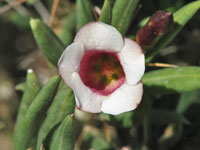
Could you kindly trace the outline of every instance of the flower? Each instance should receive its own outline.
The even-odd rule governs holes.
[[[144,54],[140,46],[134,41],[127,38],[123,39],[120,33],[112,26],[99,22],[91,22],[81,28],[75,37],[74,42],[65,49],[58,63],[59,71],[65,82],[73,89],[77,106],[81,110],[93,113],[103,112],[115,115],[135,109],[141,101],[143,92],[143,85],[140,78],[143,76],[145,68]]]

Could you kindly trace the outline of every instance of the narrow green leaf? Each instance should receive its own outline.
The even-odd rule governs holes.
[[[192,104],[196,103],[200,103],[200,90],[196,90],[194,91],[183,93],[181,95],[179,101],[176,108],[176,112],[180,114],[184,114]]]
[[[112,26],[116,27],[121,34],[124,35],[125,35],[128,29],[131,22],[132,22],[132,18],[134,17],[134,12],[139,2],[139,0],[116,0],[116,1],[113,8],[112,17]]]
[[[47,115],[45,119],[40,128],[37,141],[37,149],[40,150],[41,145],[43,144],[48,134],[53,128],[56,125],[63,120],[66,116],[71,114],[74,112],[75,104],[74,96],[73,91],[69,88],[67,86],[64,82],[65,81],[61,81],[60,84],[59,88],[53,101],[47,113]]]
[[[20,133],[21,125],[22,127],[22,122],[27,111],[29,107],[38,93],[39,93],[40,87],[39,81],[38,80],[35,74],[32,70],[28,70],[27,75],[25,87],[25,89],[20,105],[18,112],[17,118],[15,126],[14,135],[14,147],[17,147],[18,141],[17,143],[18,136]]]
[[[30,146],[32,149],[36,149],[36,140],[39,128],[46,114],[46,112],[53,99],[55,93],[58,85],[60,81],[60,76],[56,75],[57,76],[52,77],[48,82],[40,91],[27,111],[22,122],[17,137],[19,137],[15,139],[16,145],[14,148],[14,150],[25,150],[29,148]]]
[[[145,88],[147,88],[149,93],[150,92],[156,94],[170,93],[177,92],[185,92],[194,90],[200,88],[200,67],[180,67],[176,68],[173,68],[163,69],[156,71],[149,72],[144,75],[142,79],[142,80],[144,84]]]
[[[10,19],[15,25],[21,29],[30,29],[29,20],[30,22],[30,17],[24,16],[23,16],[19,13],[17,11],[13,11],[12,13],[11,11],[10,18]]]
[[[64,20],[64,22],[61,29],[61,33],[60,36],[59,36],[65,45],[68,45],[73,42],[74,36],[75,36],[76,28],[76,15],[74,11],[73,13],[69,14]]]
[[[77,16],[76,20],[77,18],[77,31],[83,26],[89,22],[93,21],[94,20],[93,15],[93,14],[90,2],[87,0],[77,0],[77,13],[76,18]]]
[[[56,131],[53,136],[52,141],[50,148],[50,150],[74,150],[74,143],[75,145],[74,136],[74,131],[73,127],[74,127],[72,118],[69,116],[67,116],[62,122]]]
[[[99,21],[103,22],[107,24],[111,24],[112,14],[112,12],[113,0],[105,0],[104,3],[101,14],[99,20]]]
[[[149,50],[148,54],[147,52],[146,62],[150,62],[153,58],[159,51],[167,46],[175,37],[181,30],[184,26],[194,15],[200,8],[200,0],[198,0],[190,3],[181,8],[173,14],[174,18],[174,22],[175,22],[173,29],[167,34],[162,38],[160,40],[154,47],[153,50]]]
[[[151,17],[145,17],[145,18],[141,20],[138,24],[138,28],[141,28],[146,25],[150,18]]]
[[[44,55],[52,64],[57,65],[57,63],[61,55],[65,48],[65,46],[55,34],[51,29],[40,20],[38,19],[31,19],[30,22],[31,27],[36,41],[39,47],[43,53]]]

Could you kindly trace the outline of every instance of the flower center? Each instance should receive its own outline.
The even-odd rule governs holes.
[[[79,73],[82,80],[85,85],[89,87],[92,91],[97,93],[101,95],[105,95],[105,96],[110,94],[122,85],[125,81],[125,74],[121,65],[118,57],[116,53],[99,50],[87,50],[80,63],[80,68]]]

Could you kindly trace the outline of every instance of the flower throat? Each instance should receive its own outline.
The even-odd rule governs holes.
[[[87,50],[80,63],[80,68],[79,73],[83,83],[93,91],[101,95],[105,95],[105,96],[110,94],[118,88],[124,83],[125,79],[125,74],[121,65],[118,57],[116,53],[104,51],[92,50]]]

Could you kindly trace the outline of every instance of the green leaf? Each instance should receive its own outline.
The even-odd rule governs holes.
[[[192,104],[196,103],[200,103],[200,90],[196,90],[194,91],[183,93],[182,92],[178,103],[176,108],[176,112],[180,114],[184,114]]]
[[[52,101],[57,88],[60,81],[60,77],[61,76],[57,75],[53,77],[48,81],[48,82],[40,91],[29,107],[26,113],[25,115],[24,113],[24,118],[22,122],[16,139],[15,140],[16,144],[14,148],[14,150],[25,150],[29,148],[30,147],[33,149],[37,148],[36,147],[36,140],[39,128],[45,116],[47,110]]]
[[[14,135],[14,147],[17,147],[18,142],[18,136],[20,135],[20,131],[22,124],[23,118],[24,120],[24,115],[25,115],[29,107],[38,93],[39,93],[40,87],[39,81],[38,80],[35,74],[32,70],[28,70],[27,75],[26,83],[25,85],[25,89],[20,105],[18,112],[17,118],[15,126]]]
[[[68,115],[74,113],[75,103],[73,91],[69,88],[67,86],[64,82],[65,81],[61,81],[60,84],[59,88],[53,101],[47,113],[47,115],[39,131],[37,142],[37,149],[40,150],[41,145],[43,144],[48,134],[54,127],[56,125],[60,122]]]
[[[50,150],[74,150],[74,143],[75,145],[74,136],[74,131],[73,127],[74,127],[72,118],[69,116],[67,116],[62,122],[59,126],[57,130],[56,131],[53,136],[52,141],[50,148]]]
[[[73,13],[69,14],[64,20],[64,22],[61,28],[61,35],[59,36],[65,45],[68,45],[72,43],[75,35],[76,27],[76,15],[74,11]]]
[[[200,88],[200,67],[180,67],[176,68],[171,68],[163,69],[146,73],[143,77],[142,80],[144,85],[148,92],[150,92],[156,94],[170,93],[179,92],[185,92],[194,90]]]
[[[104,3],[101,14],[99,20],[99,21],[103,22],[107,24],[111,24],[112,14],[112,12],[113,0],[105,0]]]
[[[89,22],[93,21],[94,20],[93,15],[93,14],[90,2],[87,0],[77,0],[77,13],[76,18],[77,16],[76,20],[77,18],[77,31],[83,26]]]
[[[150,62],[153,58],[159,51],[167,46],[175,37],[181,30],[184,26],[194,15],[200,8],[200,2],[199,0],[190,3],[181,8],[173,14],[174,18],[174,22],[175,22],[173,29],[167,34],[162,38],[159,41],[154,47],[153,50],[149,50],[148,54],[147,52],[146,62]]]
[[[134,12],[139,2],[139,0],[116,0],[116,1],[113,8],[112,17],[112,26],[116,27],[121,34],[124,35],[125,35],[128,29],[131,22],[132,22],[132,18],[134,17]]]
[[[146,25],[150,18],[149,16],[147,17],[146,17],[139,22],[138,24],[138,28],[141,28]]]
[[[23,16],[17,12],[13,11],[10,15],[10,19],[15,25],[21,29],[30,29],[29,20],[30,22],[30,18],[31,17]]]
[[[65,46],[55,34],[51,29],[40,20],[38,19],[31,19],[30,22],[31,27],[36,41],[39,47],[44,55],[50,62],[56,66],[59,59],[61,55],[65,48]]]

